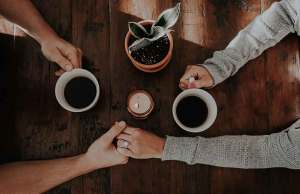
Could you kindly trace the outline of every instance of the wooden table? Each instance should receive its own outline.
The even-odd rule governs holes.
[[[175,47],[173,59],[166,69],[156,74],[146,74],[135,69],[126,56],[123,45],[128,21],[136,21],[156,18],[161,11],[176,4],[176,0],[55,0],[41,1],[35,0],[36,5],[49,23],[61,36],[82,48],[85,56],[85,64],[97,77],[101,85],[102,96],[97,106],[91,111],[79,114],[72,114],[62,109],[58,104],[54,95],[54,87],[57,79],[54,75],[56,67],[42,56],[38,44],[29,38],[18,38],[14,43],[13,38],[1,37],[2,52],[7,64],[5,82],[6,100],[1,110],[1,162],[20,160],[47,159],[73,155],[84,152],[94,140],[106,131],[114,121],[123,119],[132,125],[141,127],[160,135],[174,135],[178,136],[193,135],[184,132],[177,127],[172,118],[171,111],[172,101],[180,91],[176,85],[187,64],[200,63],[212,55],[213,51],[224,48],[237,32],[271,4],[272,0],[182,0],[182,14],[173,34]],[[103,194],[248,194],[299,193],[299,182],[300,174],[296,171],[284,169],[250,170],[228,169],[199,165],[190,166],[179,162],[162,162],[158,160],[130,160],[128,165],[104,169],[79,177],[52,190],[48,193],[66,194],[70,193]],[[219,110],[218,117],[212,128],[200,134],[207,137],[231,134],[267,134],[279,131],[300,116],[299,53],[299,42],[297,36],[291,35],[250,63],[234,77],[209,91],[216,99]],[[132,89],[146,89],[153,95],[157,105],[154,113],[146,121],[137,121],[130,116],[126,109],[126,96]]]

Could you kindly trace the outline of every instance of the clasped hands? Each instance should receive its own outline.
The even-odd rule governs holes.
[[[117,122],[103,135],[99,138],[89,147],[87,152],[81,156],[82,158],[82,165],[86,166],[91,170],[117,165],[124,164],[128,162],[129,157],[134,158],[142,159],[153,158],[161,158],[165,142],[165,139],[157,136],[144,130],[128,126],[124,121],[120,121],[122,122]]]

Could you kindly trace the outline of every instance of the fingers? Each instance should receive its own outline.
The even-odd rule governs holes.
[[[128,149],[120,147],[118,147],[117,150],[119,153],[128,157],[134,157],[134,155],[132,151]]]
[[[191,65],[186,68],[186,72],[185,73],[180,80],[179,87],[182,89],[201,88],[205,87],[209,87],[213,85],[213,80],[210,74],[204,67],[197,65]],[[196,78],[192,80],[189,79],[193,77],[193,78]]]
[[[186,69],[186,70],[184,74],[180,79],[180,86],[184,88],[188,86],[189,82],[189,78],[192,76],[192,72],[188,71],[192,68],[188,66]]]
[[[110,142],[112,142],[116,136],[120,134],[125,128],[126,127],[126,123],[123,121],[119,122],[116,122],[115,125],[113,125],[111,129],[104,134],[101,138],[102,138]]]
[[[129,134],[134,134],[137,130],[137,129],[132,127],[128,127],[122,132]]]
[[[65,71],[71,71],[73,68],[72,64],[68,59],[63,56],[64,55],[58,54],[60,55],[57,55],[55,62]]]
[[[59,70],[55,72],[56,77],[57,76],[61,76],[64,72],[69,71],[73,69],[73,67],[76,68],[81,68],[82,64],[82,52],[78,47],[74,52],[69,54],[67,57],[68,59],[66,60],[61,58],[56,62],[63,68]],[[63,64],[68,64],[66,65],[63,67]],[[72,67],[69,67],[70,66]]]
[[[71,67],[74,68],[80,68],[81,66],[82,57],[82,53],[81,49],[75,47],[75,46],[68,42],[64,40],[60,40],[59,44],[57,46],[58,49],[65,58],[71,63]]]
[[[122,139],[119,139],[117,142],[117,146],[119,147],[128,149],[129,148],[129,144],[131,144],[127,141]]]
[[[192,82],[188,84],[188,89],[196,88],[200,88],[205,87],[205,82],[201,79],[199,80],[197,80]]]
[[[199,78],[197,70],[195,68],[199,67],[198,66],[192,65],[188,65],[184,74],[181,78],[180,80],[179,87],[182,89],[186,89],[190,88],[188,87],[190,83],[190,78],[192,77],[197,78],[195,77]]]
[[[65,71],[66,70],[60,69],[59,70],[55,72],[56,77],[57,76],[61,76]]]
[[[119,135],[118,134],[117,139],[121,140],[125,140],[129,142],[133,141],[132,140],[132,136],[124,133],[123,133]]]
[[[77,48],[78,57],[79,63],[79,68],[83,67],[82,66],[82,50],[79,48]]]
[[[129,158],[127,157],[119,164],[127,164],[129,160]],[[116,151],[117,152],[120,154],[120,152]]]
[[[183,90],[188,88],[188,84],[184,82],[180,82],[179,84],[179,88],[181,88]]]
[[[70,49],[66,51],[66,56],[71,62],[74,68],[80,68],[81,66],[81,51],[80,51],[76,48],[74,48],[73,46],[69,48]]]

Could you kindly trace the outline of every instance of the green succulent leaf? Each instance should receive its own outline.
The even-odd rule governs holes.
[[[129,53],[130,53],[134,51],[138,50],[147,46],[151,44],[152,44],[153,40],[152,42],[151,39],[147,38],[141,38],[143,39],[139,39],[132,43],[129,48],[128,47]]]
[[[145,38],[139,39],[132,43],[130,47],[129,46],[129,51],[130,53],[137,50],[145,47],[151,44],[162,37],[166,35],[170,30],[164,30],[162,27],[156,26],[153,31],[153,35],[155,35],[151,38]]]
[[[159,26],[165,29],[166,30],[174,26],[178,19],[180,14],[180,3],[177,3],[175,7],[168,9],[162,12],[159,16],[157,20],[153,25],[154,26]]]
[[[159,26],[153,26],[151,29],[151,39],[156,40],[157,40],[166,34],[168,31],[163,28]]]
[[[149,37],[150,34],[147,31],[141,24],[134,22],[129,22],[128,25],[129,30],[134,37],[139,39]]]
[[[150,32],[147,31],[141,24],[133,22],[129,22],[129,29],[133,36],[138,39],[130,45],[128,49],[130,53],[145,47],[151,44],[157,40],[164,36],[169,32],[170,32],[169,28],[170,28],[175,25],[179,17],[180,13],[180,3],[178,3],[175,7],[168,9],[162,12],[159,16],[157,20],[152,26]]]

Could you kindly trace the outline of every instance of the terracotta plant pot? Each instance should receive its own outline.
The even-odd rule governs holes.
[[[167,33],[167,36],[170,44],[169,45],[169,49],[167,55],[159,62],[155,64],[149,64],[151,65],[146,64],[142,64],[142,63],[134,59],[129,52],[128,47],[131,46],[127,44],[129,44],[129,40],[132,35],[130,31],[128,31],[126,35],[125,42],[125,50],[127,55],[135,67],[140,70],[144,72],[151,73],[157,72],[165,68],[170,61],[172,56],[173,48],[173,38],[171,34],[172,33]],[[154,20],[144,20],[140,22],[139,23],[144,26],[149,24],[153,24],[154,22]]]

